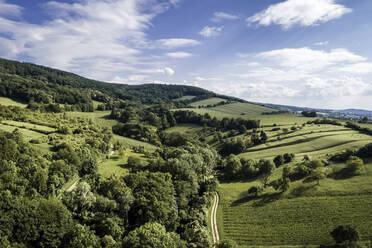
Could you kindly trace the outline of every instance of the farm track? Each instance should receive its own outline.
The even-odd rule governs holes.
[[[213,243],[215,244],[219,242],[219,234],[217,224],[217,211],[219,200],[219,198],[218,193],[215,193],[215,194],[212,207],[211,216],[211,223],[212,233]]]

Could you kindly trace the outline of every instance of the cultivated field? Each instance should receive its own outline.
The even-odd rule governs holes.
[[[296,156],[301,158],[305,155],[309,155],[310,157],[317,158],[332,154],[348,149],[356,148],[372,142],[372,137],[341,126],[327,125],[313,125],[311,126],[306,126],[299,130],[287,134],[280,131],[276,132],[268,132],[269,140],[264,144],[250,148],[246,152],[239,155],[239,156],[247,158],[256,159],[266,158],[264,159],[271,159],[277,155],[289,152],[294,153]]]
[[[290,189],[282,195],[269,188],[257,197],[249,196],[247,191],[251,186],[260,184],[256,182],[242,182],[222,183],[219,189],[221,200],[219,208],[219,225],[220,235],[224,238],[234,239],[243,247],[272,246],[281,245],[285,246],[294,245],[302,246],[308,244],[314,245],[325,244],[333,244],[332,237],[328,234],[338,225],[349,224],[356,228],[360,234],[363,241],[372,240],[372,233],[370,227],[372,223],[372,211],[369,206],[372,202],[372,164],[367,164],[362,175],[346,179],[339,179],[327,178],[321,181],[319,187],[316,182],[305,183],[301,180],[292,183]],[[329,170],[339,170],[343,165],[332,165]],[[279,177],[281,170],[273,174],[273,178]]]
[[[330,245],[335,243],[329,233],[337,226],[349,224],[356,228],[360,235],[363,243],[372,240],[372,211],[370,207],[372,203],[372,162],[365,165],[361,175],[342,179],[333,177],[334,173],[344,168],[346,164],[332,164],[326,168],[327,178],[320,180],[320,186],[315,182],[307,182],[302,180],[291,182],[289,190],[284,193],[279,193],[270,186],[256,197],[248,194],[248,189],[252,186],[263,185],[259,180],[222,182],[219,187],[219,192],[221,200],[218,211],[217,221],[221,238],[233,239],[242,247],[305,247],[317,247],[321,244]],[[261,127],[258,131],[264,130],[269,138],[266,143],[250,148],[237,156],[252,159],[272,159],[279,154],[292,153],[296,155],[295,160],[287,166],[292,167],[306,155],[313,159],[327,159],[328,156],[344,150],[357,148],[372,142],[372,137],[342,126],[306,124],[316,118],[307,118],[289,114],[262,115],[263,112],[272,112],[272,109],[252,104],[242,103],[234,103],[211,108],[200,108],[191,110],[201,114],[207,113],[220,119],[224,117],[235,118],[239,117],[244,118],[261,120]],[[278,167],[271,176],[270,181],[281,178],[283,167]],[[239,135],[234,137],[245,139],[250,139],[250,135]],[[370,128],[372,124],[360,124]],[[186,131],[194,130],[189,127]]]
[[[181,110],[190,110],[200,114],[204,114],[207,113],[213,117],[220,119],[225,117],[229,118],[233,118],[254,119],[261,120],[261,126],[272,126],[274,123],[278,126],[284,126],[288,125],[299,124],[299,125],[315,118],[310,118],[300,117],[294,114],[289,113],[269,115],[263,115],[262,113],[277,111],[278,110],[263,106],[255,104],[247,103],[233,103],[210,108],[186,108]]]

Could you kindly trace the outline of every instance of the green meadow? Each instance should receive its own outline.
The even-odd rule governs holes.
[[[204,106],[217,104],[223,102],[227,101],[226,100],[221,98],[213,97],[214,98],[210,98],[203,100],[194,102],[190,104],[190,106],[195,107],[200,107],[198,106],[202,107]]]
[[[27,106],[27,104],[14,100],[11,99],[6,97],[0,97],[0,105],[9,106],[15,106],[23,108],[26,108]]]

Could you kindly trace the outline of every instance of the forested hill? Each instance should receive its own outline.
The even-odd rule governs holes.
[[[8,60],[4,59],[0,59],[0,96],[9,97],[28,102],[32,101],[37,103],[46,104],[56,103],[59,104],[80,104],[83,111],[87,111],[90,107],[86,105],[91,104],[91,100],[95,100],[106,103],[114,99],[127,100],[147,104],[165,103],[184,96],[196,96],[198,100],[216,96],[230,100],[241,100],[231,97],[218,95],[212,92],[197,87],[181,85],[148,84],[138,85],[131,85],[107,83],[89,79],[67,72],[38,65]]]

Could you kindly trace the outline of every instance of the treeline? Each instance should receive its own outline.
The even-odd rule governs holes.
[[[372,135],[372,129],[366,127],[362,127],[354,122],[346,122],[345,127],[349,128],[364,134],[371,135]],[[308,121],[307,124],[329,124],[333,125],[342,126],[342,123],[338,122],[340,121],[325,118],[323,119],[317,119],[313,121]]]
[[[350,128],[356,131],[360,131],[358,132],[366,134],[368,135],[372,135],[372,129],[366,127],[362,127],[358,125],[355,123],[351,122],[347,122],[345,126],[346,127]]]
[[[235,155],[231,155],[222,163],[222,177],[225,179],[231,180],[246,179],[250,179],[255,178],[262,175],[271,173],[275,166],[270,160],[266,160],[260,159],[262,160],[256,161],[251,159],[239,158]]]
[[[372,143],[370,143],[358,149],[352,150],[349,149],[342,152],[336,154],[330,157],[329,160],[336,162],[344,162],[348,160],[351,156],[356,156],[362,158],[371,158],[372,156]]]
[[[278,111],[266,112],[261,113],[263,114],[261,115],[276,115],[280,114],[291,113],[289,111],[281,110]]]
[[[223,141],[222,139],[218,140],[222,143],[220,150],[219,148],[219,151],[222,156],[227,156],[231,154],[235,154],[236,155],[242,153],[247,149],[251,147],[263,144],[267,141],[268,137],[265,131],[258,132],[254,129],[249,138],[231,138]],[[245,133],[246,129],[244,132],[240,132],[240,135],[241,134]]]
[[[234,101],[229,100],[225,101],[222,101],[215,104],[199,105],[198,108],[211,108],[219,106],[227,105],[236,102]],[[242,102],[244,101],[240,101],[238,102]]]
[[[204,114],[205,115],[198,114],[192,111],[174,111],[174,117],[178,124],[185,123],[199,124],[204,126],[216,128],[218,130],[225,130],[223,131],[232,130],[238,130],[244,128],[247,130],[261,127],[260,126],[260,120],[251,120],[239,118],[228,118],[226,117],[220,120],[215,117],[212,118],[208,113]]]
[[[161,145],[160,131],[178,124],[196,124],[207,127],[214,128],[221,131],[234,130],[243,133],[250,129],[258,128],[260,124],[260,120],[250,120],[239,118],[224,118],[219,121],[216,117],[212,117],[207,113],[203,115],[190,111],[171,111],[163,106],[160,105],[147,108],[137,108],[131,106],[125,109],[112,109],[110,117],[121,122],[113,127],[113,132],[116,134],[147,142],[158,145]],[[265,136],[265,142],[268,136]]]
[[[301,112],[302,116],[307,117],[317,117],[317,115],[316,111],[303,111]]]
[[[325,119],[317,119],[313,121],[308,121],[307,124],[327,124],[339,126],[343,126],[342,125],[339,121],[331,119],[323,118]]]

